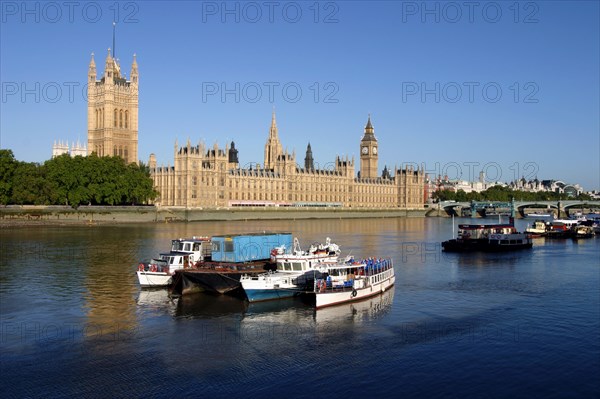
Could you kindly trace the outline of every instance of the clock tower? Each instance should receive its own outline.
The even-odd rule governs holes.
[[[370,114],[368,120],[368,121],[364,129],[364,134],[360,143],[360,178],[377,178],[378,162],[378,145],[377,140],[374,134],[374,129],[371,123]]]

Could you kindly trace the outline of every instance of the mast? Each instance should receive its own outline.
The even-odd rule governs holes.
[[[115,39],[115,33],[116,23],[117,22],[113,21],[113,43],[112,48],[113,58],[117,59],[116,58],[116,54]]]

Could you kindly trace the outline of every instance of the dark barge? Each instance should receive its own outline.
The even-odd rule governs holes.
[[[245,274],[250,275],[257,275],[276,268],[274,263],[265,261],[255,261],[257,262],[237,263],[209,262],[203,262],[186,269],[181,269],[176,271],[173,277],[173,282],[170,287],[171,295],[179,296],[199,292],[207,292],[217,294],[244,295],[240,282],[240,277]]]

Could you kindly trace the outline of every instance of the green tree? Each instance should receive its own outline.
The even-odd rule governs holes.
[[[15,170],[17,167],[18,163],[15,159],[12,150],[8,149],[0,149],[0,204],[7,205],[12,197],[13,178]]]
[[[443,190],[438,190],[433,193],[433,198],[438,201],[455,201],[456,199],[456,194],[454,191],[445,189]]]
[[[73,167],[73,160],[69,154],[64,154],[47,161],[46,162],[46,177],[51,185],[52,195],[51,202],[54,204],[59,204],[70,205],[69,193],[77,186],[77,181],[76,172]]]
[[[15,171],[14,176],[13,189],[11,199],[11,203],[23,205],[24,204],[42,205],[48,203],[47,192],[47,186],[44,177],[42,167],[36,163],[30,163],[20,162]]]

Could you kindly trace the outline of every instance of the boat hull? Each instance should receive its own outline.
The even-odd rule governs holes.
[[[137,271],[137,275],[139,283],[141,287],[165,287],[171,284],[172,280],[172,276],[170,274],[162,272]]]
[[[247,298],[249,302],[257,302],[274,300],[290,298],[295,296],[299,294],[299,291],[290,289],[244,289]]]
[[[486,240],[459,240],[454,239],[442,242],[442,247],[445,252],[474,252],[478,251],[491,252],[502,252],[527,249],[531,249],[533,245],[531,239],[527,239],[526,241],[520,244],[510,244],[504,245],[494,244]]]
[[[319,309],[324,307],[331,306],[348,302],[356,301],[374,296],[384,292],[394,285],[395,281],[395,277],[393,274],[391,277],[378,283],[373,284],[367,287],[358,289],[354,289],[350,287],[346,287],[338,290],[334,289],[321,292],[315,294],[315,307]]]

